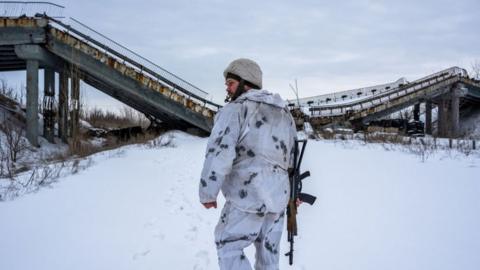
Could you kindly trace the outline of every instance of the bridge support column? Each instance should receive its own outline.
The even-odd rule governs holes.
[[[38,141],[38,99],[39,95],[38,88],[38,78],[39,62],[35,60],[26,60],[26,67],[27,92],[26,109],[26,136],[29,142],[34,146],[39,146]]]
[[[415,104],[413,110],[413,117],[414,121],[419,121],[420,117],[419,118],[420,114],[420,104],[418,103],[419,104]]]
[[[79,108],[79,104],[80,80],[77,74],[72,74],[71,81],[71,89],[70,112],[70,132],[71,132],[70,136],[72,140],[72,145],[74,149],[77,149],[79,141]]]
[[[458,84],[453,87],[452,86],[451,95],[451,101],[450,106],[451,104],[450,132],[450,137],[454,138],[459,136],[460,130],[459,117],[460,97],[464,96],[464,91],[462,90],[463,86],[462,84]]]
[[[53,70],[49,68],[44,68],[44,88],[43,111],[44,122],[43,129],[43,135],[49,142],[54,143],[54,134],[55,112],[54,106],[55,98],[55,74]]]
[[[69,102],[68,101],[68,79],[69,81],[68,75],[66,71],[61,71],[59,75],[59,112],[58,117],[59,115],[58,124],[58,136],[61,138],[63,142],[67,143],[68,131],[68,111],[69,113],[68,106]]]
[[[429,135],[432,135],[432,102],[431,100],[427,100],[425,103],[425,133]]]
[[[448,125],[447,121],[448,117],[447,118],[448,110],[448,103],[445,97],[441,97],[438,102],[438,107],[437,128],[437,136],[440,137],[446,137],[447,135],[447,125]]]

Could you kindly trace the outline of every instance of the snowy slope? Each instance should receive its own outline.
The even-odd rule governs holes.
[[[220,210],[204,210],[197,201],[198,181],[207,140],[178,132],[173,132],[175,147],[150,148],[143,146],[128,146],[122,149],[98,154],[93,157],[94,164],[90,168],[60,180],[50,188],[9,201],[0,203],[0,269],[117,269],[218,269],[213,241],[213,232]],[[467,157],[453,152],[440,152],[423,162],[416,156],[400,151],[386,151],[379,145],[362,146],[360,142],[309,141],[304,164],[313,175],[303,187],[319,197],[314,207],[301,206],[299,216],[299,236],[296,243],[295,264],[289,267],[285,256],[281,260],[281,269],[402,269],[480,269],[480,230],[480,158],[478,152]],[[246,254],[252,259],[253,252],[251,248]],[[287,247],[287,241],[283,240],[283,253]]]

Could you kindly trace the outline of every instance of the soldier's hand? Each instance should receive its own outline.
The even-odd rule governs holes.
[[[212,208],[217,208],[217,202],[216,201],[212,202],[202,203],[205,208],[208,209],[214,207]]]
[[[302,201],[298,198],[297,197],[296,204],[297,209],[303,202],[304,201]]]

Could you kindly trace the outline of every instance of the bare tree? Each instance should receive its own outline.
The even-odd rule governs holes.
[[[123,106],[121,109],[121,113],[124,119],[125,119],[131,122],[132,124],[137,125],[144,127],[148,126],[149,125],[149,121],[145,116],[144,114],[132,108],[127,106]]]
[[[8,165],[8,157],[4,149],[3,145],[4,144],[0,142],[0,178],[6,176],[8,171],[7,167]]]
[[[5,96],[11,99],[15,99],[16,97],[16,95],[13,88],[8,87],[6,80],[0,79],[0,94]]]
[[[15,88],[10,87],[6,81],[2,79],[0,79],[0,96],[4,96],[3,101],[3,102],[7,102],[10,104],[14,103],[18,103],[21,104],[24,97],[25,92],[21,89],[19,91],[14,89]]]
[[[471,77],[477,80],[480,80],[480,60],[476,59],[471,65],[471,71],[470,73]]]
[[[135,115],[135,110],[129,107],[125,106],[124,105],[121,109],[121,114],[123,117],[123,118],[127,120],[132,124],[136,122]]]
[[[292,84],[289,84],[289,85],[291,89],[294,93],[296,97],[297,101],[298,108],[299,106],[300,108],[300,103],[299,99],[298,88],[297,79],[295,79],[295,87],[292,86]]]
[[[413,112],[408,110],[402,110],[404,111],[400,111],[400,119],[409,120],[413,119]]]
[[[14,124],[7,120],[4,120],[2,124],[0,124],[0,131],[4,132],[5,139],[5,143],[3,147],[6,153],[9,160],[14,163],[21,157],[23,153],[28,147],[28,143],[25,141],[24,136],[25,131],[23,126]]]

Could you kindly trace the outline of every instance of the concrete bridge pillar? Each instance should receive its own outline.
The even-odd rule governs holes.
[[[71,89],[70,112],[70,132],[71,132],[70,136],[72,139],[73,148],[77,148],[79,140],[78,141],[79,131],[79,113],[80,105],[79,101],[80,93],[80,80],[77,74],[72,74],[71,81]]]
[[[27,90],[26,125],[26,136],[30,143],[34,146],[39,146],[38,141],[38,99],[39,95],[38,86],[38,78],[39,62],[35,60],[26,60],[26,70]]]
[[[43,111],[43,115],[44,119],[43,132],[44,137],[50,142],[53,143],[54,141],[54,134],[55,112],[54,106],[55,102],[55,74],[53,70],[49,68],[44,68],[44,88]]]
[[[419,104],[415,104],[413,110],[413,117],[414,121],[419,121],[420,117],[419,118],[420,114],[420,104],[418,103]]]
[[[460,97],[464,96],[465,95],[464,88],[462,84],[458,84],[453,87],[452,86],[451,95],[451,100],[450,104],[451,108],[450,121],[450,137],[454,138],[459,136],[460,129],[459,118]]]
[[[432,102],[431,100],[427,100],[425,103],[425,133],[429,135],[432,135]]]
[[[59,104],[58,115],[59,119],[58,120],[58,136],[61,138],[63,142],[67,143],[68,131],[68,119],[69,107],[68,96],[69,92],[68,87],[68,82],[69,80],[67,71],[61,71],[59,75]]]
[[[448,103],[446,98],[445,97],[441,97],[438,101],[438,107],[437,128],[437,136],[440,137],[446,137],[447,135],[447,128],[448,122],[447,124],[448,114]]]

